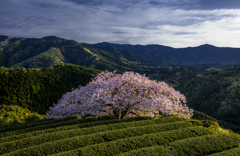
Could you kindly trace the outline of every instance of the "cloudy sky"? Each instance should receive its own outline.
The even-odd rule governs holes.
[[[108,42],[126,44],[157,44],[175,47],[179,47],[198,46],[202,44],[210,44],[221,47],[240,47],[240,0],[1,0],[0,11],[0,34],[15,37],[33,37],[40,38],[46,36],[53,35],[68,39],[73,39],[79,42],[91,43]]]

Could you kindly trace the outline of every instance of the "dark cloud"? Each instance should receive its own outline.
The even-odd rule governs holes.
[[[65,38],[76,40],[80,42],[93,43],[107,41],[117,43],[144,44],[161,44],[178,47],[192,46],[204,43],[219,45],[224,44],[224,46],[235,46],[239,45],[240,33],[239,25],[240,21],[240,9],[228,9],[232,5],[239,2],[217,0],[225,3],[227,7],[225,7],[213,0],[123,0],[119,1],[115,0],[35,0],[2,0],[0,7],[0,34],[12,36],[33,37],[41,37],[50,35],[54,35]],[[209,9],[214,6],[214,9]]]
[[[240,1],[238,0],[203,0],[199,1],[199,3],[201,7],[201,9],[221,9],[219,8],[224,9],[236,9],[240,8]]]
[[[178,32],[174,33],[174,35],[188,35],[197,34],[194,32]]]

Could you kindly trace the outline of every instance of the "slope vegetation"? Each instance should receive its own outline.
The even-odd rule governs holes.
[[[226,70],[215,72],[199,75],[186,82],[183,83],[176,88],[186,96],[188,100],[187,104],[189,107],[201,112],[203,112],[217,119],[225,121],[240,126],[240,91],[239,93],[240,85],[240,66],[236,66]]]
[[[106,155],[180,155],[204,155],[223,152],[227,155],[233,153],[237,153],[240,146],[240,135],[222,130],[215,121],[205,126],[203,121],[197,120],[185,120],[181,118],[172,116],[159,118],[143,117],[136,117],[121,119],[114,119],[114,117],[106,116],[105,117],[84,119],[70,118],[55,120],[52,119],[12,126],[4,127],[0,128],[0,154],[5,156],[10,155],[27,155],[31,156],[38,155],[97,155],[101,156]]]
[[[0,81],[1,79],[0,88],[0,104],[8,106],[11,105],[18,105],[31,111],[36,112],[41,114],[45,114],[49,107],[50,107],[67,92],[71,91],[72,88],[76,88],[80,85],[84,86],[93,78],[92,74],[95,75],[101,71],[89,69],[75,65],[57,65],[53,67],[28,69],[23,68],[17,69],[0,68]]]
[[[27,68],[46,67],[50,67],[56,65],[68,63],[73,64],[80,65],[85,67],[98,69],[101,70],[111,70],[109,71],[117,70],[121,72],[128,70],[132,70],[136,68],[144,68],[143,65],[146,64],[151,64],[153,62],[143,57],[127,51],[125,50],[121,50],[119,51],[114,48],[102,49],[100,50],[86,44],[81,44],[77,42],[72,40],[68,40],[60,38],[54,36],[50,36],[44,37],[40,39],[30,38],[13,38],[5,36],[0,36],[0,66],[17,68],[22,67]]]
[[[212,45],[207,44],[196,47],[178,48],[174,48],[161,45],[140,45],[120,44],[116,44],[104,42],[102,43],[101,43],[90,45],[97,48],[103,47],[102,48],[110,46],[117,48],[126,50],[133,53],[144,57],[154,62],[165,64],[174,65],[174,64],[183,65],[191,65],[212,64],[217,64],[221,63],[226,64],[239,64],[240,60],[239,48],[230,48],[216,47]]]

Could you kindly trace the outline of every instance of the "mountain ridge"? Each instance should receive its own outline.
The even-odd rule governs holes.
[[[33,68],[37,66],[30,66],[33,64],[42,64],[41,67],[47,67],[57,65],[58,60],[65,60],[61,62],[79,65],[89,68],[95,68],[99,70],[117,70],[121,72],[128,70],[145,70],[150,67],[159,68],[159,67],[164,68],[194,66],[205,66],[218,68],[220,63],[228,67],[240,65],[240,48],[236,48],[218,47],[208,44],[201,45],[197,47],[178,48],[174,48],[162,45],[153,44],[145,45],[117,44],[105,42],[94,44],[80,43],[76,41],[60,38],[56,36],[48,36],[41,38],[32,38],[12,37],[0,35],[0,66],[11,68],[11,67],[18,68],[16,67]],[[49,59],[47,63],[46,56],[41,53],[51,52],[51,48],[59,48],[60,54]],[[42,56],[38,60],[32,58],[38,55]],[[36,62],[29,62],[29,59]],[[28,59],[28,65],[25,64]]]
[[[240,59],[236,59],[240,56],[240,48],[222,47],[217,47],[213,45],[207,44],[201,45],[196,47],[178,48],[174,48],[166,46],[160,45],[144,45],[118,44],[114,44],[106,42],[102,42],[102,43],[93,44],[93,46],[97,47],[102,46],[110,46],[108,45],[114,46],[118,48],[122,48],[127,50],[131,52],[145,57],[151,60],[156,61],[162,61],[163,63],[172,64],[183,64],[190,65],[214,63],[240,63]]]

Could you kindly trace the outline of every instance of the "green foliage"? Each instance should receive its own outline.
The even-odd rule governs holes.
[[[195,109],[194,114],[193,118],[192,116],[193,119],[204,120],[208,120],[217,122],[220,126],[226,128],[224,129],[228,129],[228,131],[234,131],[235,133],[239,133],[240,135],[240,126],[235,125],[221,120],[218,120],[202,112],[196,111]]]
[[[57,65],[57,66],[46,68],[32,69],[28,69],[22,68],[13,70],[5,68],[0,68],[0,77],[1,81],[0,86],[0,101],[1,105],[18,105],[22,107],[41,114],[45,114],[49,108],[61,98],[63,94],[80,85],[86,85],[90,81],[93,76],[90,74],[96,74],[100,72],[100,71],[89,69],[82,67],[74,65]]]
[[[119,139],[142,135],[146,134],[166,131],[171,130],[188,127],[195,126],[191,122],[185,121],[180,121],[178,122],[162,124],[156,124],[144,126],[133,127],[116,130],[112,130],[110,126],[103,127],[103,131],[106,130],[106,132],[96,133],[97,132],[102,131],[100,127],[93,128],[87,128],[85,133],[80,134],[84,129],[77,130],[73,130],[73,132],[65,132],[67,131],[61,132],[51,133],[46,135],[42,135],[25,139],[23,139],[16,141],[8,142],[1,144],[0,148],[1,154],[2,154],[17,150],[17,151],[12,154],[23,155],[21,154],[28,155],[44,155],[57,153],[63,151],[76,149],[74,148],[78,147],[82,147],[93,144],[111,141]],[[66,138],[62,140],[58,140],[62,138]],[[84,134],[84,136],[78,136]],[[76,133],[74,136],[74,131]],[[18,151],[17,149],[22,149]],[[80,133],[76,132],[79,131]],[[97,134],[90,134],[95,133]],[[39,146],[32,146],[37,145]],[[155,121],[157,120],[152,120]]]
[[[168,131],[167,132],[163,132],[147,134],[140,136],[127,138],[125,139],[121,139],[114,141],[103,143],[88,146],[74,150],[60,153],[54,155],[71,155],[92,156],[90,155],[98,156],[109,155],[109,156],[141,148],[157,145],[163,145],[167,143],[187,138],[195,137],[204,135],[213,134],[214,132],[206,128],[202,127],[189,127],[191,128],[186,128]]]
[[[39,122],[29,122],[21,124],[15,124],[4,126],[0,128],[0,133],[1,131],[0,135],[1,135],[5,134],[3,132],[11,131],[9,132],[13,133],[17,131],[24,131],[28,130],[29,127],[30,129],[34,127],[34,126],[41,127],[41,126],[46,127],[48,124],[48,126],[52,125],[53,126],[58,123],[66,121],[71,122],[69,121],[74,120],[78,118],[65,118],[63,119],[56,120],[52,120],[46,119],[48,120],[42,120]]]
[[[215,126],[219,127],[219,124],[217,122],[209,120],[203,120],[202,123],[203,125],[202,126],[206,127]]]
[[[0,105],[0,126],[6,126],[13,123],[23,123],[31,121],[40,120],[46,118],[46,115],[42,115],[35,113],[37,112],[32,112],[25,108],[23,108],[17,105],[5,106],[7,105]],[[1,127],[0,130],[1,132]]]
[[[93,133],[110,130],[133,127],[149,125],[154,124],[169,123],[179,121],[183,119],[174,117],[175,118],[170,118],[155,120],[148,120],[129,122],[135,119],[136,120],[147,119],[145,118],[132,118],[131,120],[127,119],[119,121],[120,120],[114,120],[99,122],[83,123],[85,122],[89,122],[92,120],[82,120],[78,122],[81,124],[77,124],[70,126],[62,126],[57,128],[47,129],[39,131],[35,131],[31,133],[26,133],[20,134],[22,133],[17,133],[18,135],[17,136],[13,136],[11,135],[7,137],[4,137],[0,139],[0,143],[10,141],[18,140],[20,139],[24,139],[38,135],[44,136],[45,139],[49,138],[50,139],[57,139],[57,136],[64,137],[62,136],[63,134],[65,138],[74,136],[78,136],[80,135]],[[51,135],[55,133],[54,137]],[[81,128],[83,129],[78,129]]]
[[[195,68],[175,68],[173,69],[165,70],[161,70],[155,73],[150,73],[149,76],[152,79],[160,81],[163,81],[169,84],[171,84],[175,87],[177,87],[180,83],[184,83],[187,80],[191,79],[195,77],[199,74],[203,74],[206,71]]]
[[[18,127],[13,126],[8,128],[3,129],[0,131],[5,133],[0,133],[0,142],[4,142],[4,140],[9,140],[20,139],[37,135],[54,132],[68,130],[80,128],[84,128],[94,126],[110,124],[116,123],[127,122],[142,120],[151,119],[148,117],[136,117],[134,118],[128,118],[121,120],[117,119],[113,120],[106,120],[93,122],[97,120],[93,118],[87,119],[83,119],[79,120],[76,118],[65,118],[56,120],[52,120],[44,122],[38,123],[40,122],[37,122],[21,125]],[[174,121],[178,121],[182,119],[178,118],[176,119],[172,119]],[[167,121],[170,121],[171,119],[167,119]],[[4,138],[4,137],[8,137],[9,138]],[[144,121],[143,124],[145,123]]]
[[[240,107],[240,91],[239,93],[240,85],[239,81],[240,79],[240,67],[233,67],[226,70],[205,74],[202,76],[198,76],[180,85],[176,89],[178,90],[187,97],[188,102],[187,103],[188,107],[192,108],[195,110],[203,112],[217,119],[234,124],[240,126],[240,113],[239,115]]]
[[[22,124],[18,124],[2,128],[0,132],[0,154],[5,155],[49,155],[53,154],[58,155],[114,155],[118,154],[122,155],[127,154],[133,155],[137,150],[138,154],[147,155],[159,155],[155,152],[161,152],[161,155],[169,155],[173,154],[178,155],[182,155],[191,153],[195,154],[199,151],[204,152],[204,154],[208,154],[238,147],[240,144],[240,139],[239,135],[229,133],[225,135],[229,131],[220,131],[221,129],[216,122],[196,120],[187,120],[174,116],[163,117],[156,119],[149,117],[134,117],[122,119],[113,119],[112,116],[107,116],[100,118],[94,118],[80,119],[76,117],[74,118],[64,118],[56,120],[52,119],[33,122]],[[219,127],[217,128],[212,128],[212,126]],[[198,147],[197,151],[194,147]]]
[[[225,150],[225,151],[212,154],[208,155],[211,156],[239,156],[240,154],[240,148],[236,148],[229,150]]]
[[[231,134],[217,133],[219,134],[205,135],[203,136],[190,138],[172,142],[164,145],[162,146],[158,146],[158,145],[146,148],[144,148],[127,152],[122,154],[119,154],[119,156],[130,155],[141,155],[158,156],[162,156],[166,155],[171,156],[199,156],[213,153],[218,152],[229,149],[239,147],[240,141],[240,136],[236,134]]]
[[[42,53],[30,58],[26,60],[21,62],[21,63],[14,64],[15,60],[14,56],[18,58],[20,54],[19,55],[20,51],[17,56],[13,55],[9,61],[14,63],[11,63],[11,67],[16,68],[22,68],[20,67],[31,68],[48,67],[50,67],[56,65],[65,64],[65,62],[68,63],[68,59],[67,61],[62,54],[59,48],[50,48],[50,49]]]
[[[177,154],[178,155],[187,155],[191,156],[196,155],[202,155],[209,154],[215,152],[217,152],[231,148],[234,148],[239,146],[240,140],[240,136],[236,134],[226,134],[220,133],[218,134],[208,135],[200,137],[192,138],[174,142],[169,144],[164,147],[166,148],[173,149]]]

